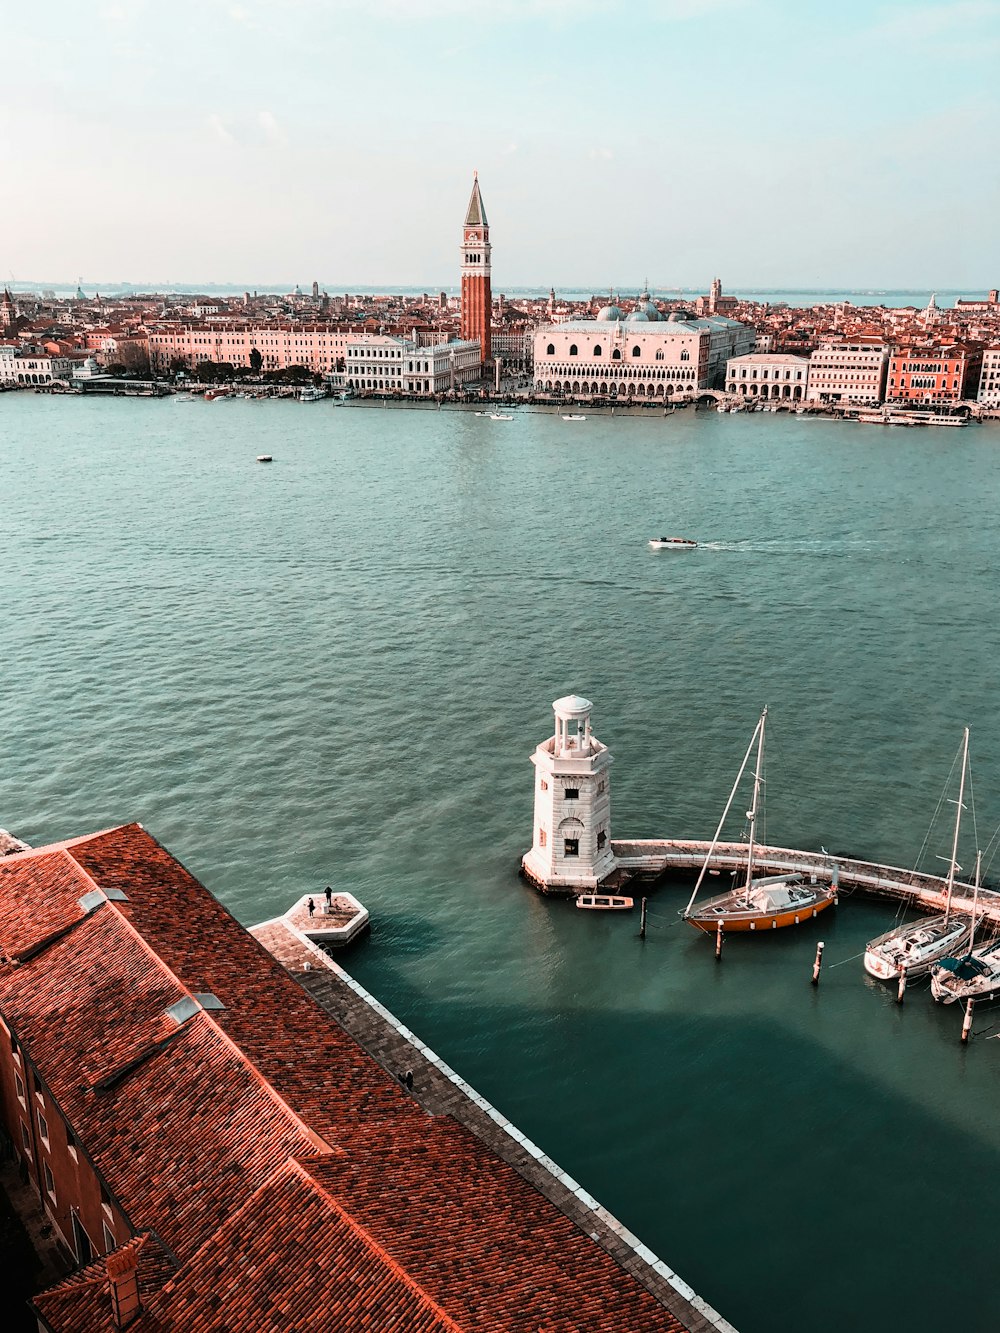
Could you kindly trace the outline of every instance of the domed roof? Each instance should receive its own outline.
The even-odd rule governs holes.
[[[642,309],[636,309],[626,317],[626,322],[649,322],[650,318]]]
[[[572,718],[581,717],[592,710],[593,704],[588,700],[578,695],[572,694],[554,701],[553,708],[557,715],[566,718]]]
[[[605,322],[622,320],[624,317],[623,313],[617,305],[611,304],[600,309],[596,316],[596,320]]]

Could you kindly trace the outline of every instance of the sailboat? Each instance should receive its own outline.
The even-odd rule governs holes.
[[[961,747],[961,773],[951,854],[946,884],[945,909],[943,914],[898,926],[869,942],[864,955],[864,968],[874,979],[886,981],[898,979],[901,972],[909,979],[926,975],[938,961],[960,949],[971,936],[972,924],[966,914],[953,912],[951,907],[956,869],[961,869],[956,860],[968,765],[969,730],[966,726]]]
[[[991,939],[978,950],[973,949],[980,880],[981,855],[977,853],[977,861],[971,926],[968,947],[964,955],[946,957],[933,967],[931,974],[931,992],[935,1001],[944,1003],[963,1002],[972,999],[978,1003],[992,1000],[1000,996],[1000,938]]]
[[[765,728],[768,711],[765,707],[758,722],[686,909],[682,914],[683,919],[704,932],[716,934],[720,926],[726,932],[767,930],[804,923],[837,902],[837,878],[835,870],[832,885],[806,883],[802,874],[794,873],[754,878],[756,827],[761,797]],[[749,824],[747,855],[743,885],[726,893],[707,899],[696,908],[694,904],[721,834],[724,824],[755,745],[757,750],[751,809],[746,813]]]

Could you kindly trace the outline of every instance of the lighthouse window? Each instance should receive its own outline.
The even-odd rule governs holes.
[[[544,791],[548,790],[548,783],[543,777],[540,781],[540,790]]]
[[[545,847],[547,843],[547,832],[544,828],[540,828],[538,840],[540,847]]]
[[[575,800],[579,798],[579,788],[566,788],[564,791],[564,799],[569,800]]]
[[[564,855],[567,857],[575,857],[579,855],[579,839],[574,839],[566,838],[564,841]]]
[[[605,846],[607,839],[606,831],[602,831],[598,832],[597,839],[597,846],[599,850]]]

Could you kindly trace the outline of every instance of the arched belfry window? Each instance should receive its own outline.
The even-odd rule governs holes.
[[[569,348],[569,356],[578,356],[578,348],[576,344],[572,344]]]
[[[641,350],[639,345],[634,345],[632,349],[632,354],[633,358],[638,358],[641,354]]]
[[[553,344],[549,343],[546,350],[546,354],[551,356],[555,354],[555,349]]]
[[[686,350],[681,352],[680,360],[683,362],[686,362],[690,360],[690,353]]]
[[[616,348],[612,353],[612,360],[621,360],[621,350]]]
[[[602,355],[602,344],[595,344],[593,351],[593,355],[598,357]]]

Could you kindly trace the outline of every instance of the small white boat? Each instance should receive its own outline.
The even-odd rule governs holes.
[[[499,413],[494,412],[490,414],[490,419],[494,421],[513,421],[513,416],[509,414]]]
[[[678,537],[661,537],[649,539],[648,544],[653,550],[688,550],[697,548],[697,541]]]
[[[1000,997],[1000,941],[994,940],[989,944],[963,956],[945,958],[934,968],[931,977],[931,992],[935,1001],[943,1003],[964,1002],[971,999],[978,1004],[988,1002]]]
[[[591,893],[577,895],[575,906],[580,909],[589,910],[632,910],[635,901],[630,897],[619,895]]]
[[[565,421],[586,421],[586,416],[582,414],[563,414],[561,418]]]
[[[263,454],[256,457],[256,461],[259,463],[271,463],[273,460],[273,456],[265,454]]]
[[[323,389],[313,386],[304,386],[299,393],[299,402],[310,402],[322,400],[326,397],[326,393]]]
[[[182,392],[174,395],[174,401],[179,403],[186,402],[192,402],[196,399],[192,393]]]

